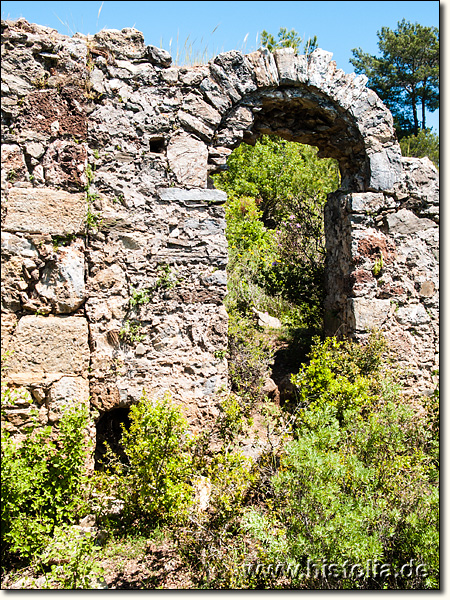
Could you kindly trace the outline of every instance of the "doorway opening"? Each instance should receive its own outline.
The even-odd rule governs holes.
[[[333,158],[319,158],[317,147],[286,140],[274,135],[262,135],[251,145],[243,143],[228,157],[226,170],[213,177],[215,186],[227,192],[226,220],[229,251],[227,309],[229,316],[229,368],[232,387],[240,394],[245,393],[254,397],[264,393],[264,381],[268,378],[273,380],[278,388],[281,402],[287,401],[294,391],[289,378],[306,359],[313,337],[323,333],[323,320],[325,285],[324,277],[326,252],[324,226],[324,209],[328,194],[335,191],[340,185],[339,163]]]

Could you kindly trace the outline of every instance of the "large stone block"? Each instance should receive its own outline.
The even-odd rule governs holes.
[[[4,227],[5,231],[57,235],[63,235],[83,232],[86,214],[86,199],[84,193],[70,193],[60,190],[45,188],[13,188],[9,191],[7,203],[7,213]]]
[[[88,324],[85,318],[79,317],[55,317],[25,316],[20,319],[10,343],[14,351],[11,358],[7,378],[16,384],[25,385],[44,382],[49,383],[57,380],[66,375],[86,377],[90,359],[88,339]]]
[[[353,314],[353,330],[360,332],[370,332],[371,330],[380,328],[389,316],[390,310],[390,300],[371,299],[363,298],[354,298],[349,300],[350,304],[350,309]]]
[[[170,142],[167,149],[167,157],[171,168],[180,184],[190,187],[195,187],[206,188],[207,180],[207,171],[208,151],[207,147],[203,142],[192,136],[185,133],[182,133],[173,137]]]
[[[266,48],[260,48],[259,50],[248,55],[247,58],[253,67],[256,80],[258,87],[276,87],[279,83],[279,79],[278,72],[273,54]]]
[[[406,209],[402,209],[397,212],[387,216],[387,221],[390,233],[405,235],[414,235],[421,231],[431,228],[436,228],[438,227],[436,223],[430,219],[417,217],[412,211]]]
[[[198,189],[164,188],[160,188],[158,191],[159,197],[165,202],[176,202],[191,208],[195,206],[201,207],[206,205],[219,204],[225,204],[227,196],[225,192],[220,190]]]
[[[86,297],[85,280],[84,246],[82,240],[77,240],[70,246],[60,248],[55,255],[55,260],[48,264],[44,271],[40,281],[36,286],[36,291],[53,305],[57,313],[68,313],[73,312],[80,307]]]
[[[65,409],[76,405],[88,405],[89,401],[89,385],[88,380],[82,377],[65,376],[53,384],[50,390],[48,400],[48,418],[50,422],[58,421],[62,416]]]

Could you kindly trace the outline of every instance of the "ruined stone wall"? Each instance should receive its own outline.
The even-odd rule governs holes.
[[[392,117],[375,94],[365,87],[366,79],[339,71],[328,53],[318,49],[309,57],[295,55],[291,49],[255,52],[246,56],[234,51],[219,55],[204,66],[174,67],[167,52],[145,44],[142,34],[134,29],[102,31],[94,36],[64,37],[55,31],[22,21],[2,22],[2,287],[2,343],[14,351],[9,360],[8,381],[29,389],[43,423],[57,421],[63,401],[90,401],[101,413],[138,400],[144,388],[151,394],[168,389],[184,406],[194,428],[216,412],[217,393],[227,387],[227,316],[223,304],[226,288],[225,194],[214,189],[209,175],[224,168],[228,154],[243,141],[251,144],[262,134],[270,133],[319,147],[321,155],[338,159],[343,179],[340,190],[330,196],[325,220],[328,250],[326,308],[328,329],[363,339],[373,326],[383,328],[399,348],[418,390],[429,389],[437,350],[438,248],[438,176],[428,160],[403,159],[393,131]],[[14,431],[29,418],[30,406],[7,409],[8,427]]]

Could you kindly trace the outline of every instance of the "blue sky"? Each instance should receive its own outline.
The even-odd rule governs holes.
[[[271,1],[119,1],[2,1],[2,19],[16,19],[22,16],[29,21],[57,29],[61,34],[72,35],[76,32],[93,34],[103,28],[121,29],[125,27],[135,27],[144,33],[146,43],[161,46],[170,51],[174,57],[178,54],[181,63],[187,57],[208,57],[219,52],[234,49],[250,52],[258,48],[260,32],[264,29],[274,34],[278,33],[280,27],[295,29],[302,38],[317,35],[319,47],[332,52],[338,67],[347,72],[353,72],[353,67],[349,62],[353,48],[359,47],[372,54],[378,54],[377,33],[384,25],[395,30],[398,21],[404,19],[426,26],[439,26],[439,2],[434,0],[420,1]],[[428,116],[427,125],[437,130],[439,124],[438,111]]]

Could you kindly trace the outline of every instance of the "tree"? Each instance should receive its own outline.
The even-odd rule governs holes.
[[[278,48],[292,47],[298,53],[303,40],[294,29],[289,31],[285,28],[280,28],[278,35],[278,42],[273,35],[264,30],[261,32],[261,45],[266,48],[268,48],[271,52]],[[312,38],[308,38],[303,49],[304,54],[309,54],[317,48],[317,35]]]
[[[399,137],[411,134],[417,135],[419,130],[419,121],[418,110],[421,110],[421,128],[426,130],[426,109],[432,112],[439,107],[439,30],[435,27],[426,27],[417,23],[413,24],[403,19],[394,31],[385,26],[377,34],[379,39],[378,46],[381,53],[381,58],[363,52],[360,47],[352,50],[354,57],[350,61],[358,74],[364,73],[368,78],[368,85],[376,92],[393,114]]]

